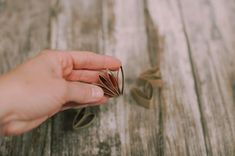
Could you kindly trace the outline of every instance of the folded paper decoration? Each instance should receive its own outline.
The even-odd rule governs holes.
[[[124,88],[124,74],[123,69],[121,66],[119,70],[115,72],[115,71],[106,70],[102,71],[99,75],[99,79],[97,83],[94,84],[98,86],[99,86],[103,89],[104,93],[105,96],[112,97],[117,97],[123,94]],[[88,126],[95,120],[96,116],[95,114],[91,113],[88,112],[86,108],[81,108],[77,110],[77,113],[73,121],[73,129],[77,130]],[[119,74],[121,70],[121,78]]]
[[[122,94],[123,94],[124,86],[124,74],[123,69],[124,68],[120,67],[120,70],[118,70],[116,74],[115,72],[108,70],[102,71],[100,75],[99,76],[99,80],[97,84],[96,85],[100,86],[103,90],[104,91],[104,95],[110,97],[116,97]],[[121,78],[119,78],[119,71],[122,71],[121,72]]]
[[[157,66],[156,68],[150,69],[142,73],[138,78],[138,84],[143,88],[142,90],[136,87],[133,87],[131,90],[131,94],[134,99],[135,100],[137,104],[146,108],[150,108],[152,104],[153,94],[153,88],[161,88],[163,84],[161,78],[160,70]]]
[[[78,129],[84,128],[88,126],[94,121],[96,116],[94,115],[96,114],[88,113],[86,109],[87,108],[80,108],[82,109],[78,109],[77,112],[76,116],[74,117],[73,124],[73,129],[77,130]]]

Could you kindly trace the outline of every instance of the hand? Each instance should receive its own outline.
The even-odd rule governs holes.
[[[16,68],[8,73],[0,77],[0,132],[4,135],[16,135],[31,130],[59,111],[73,107],[83,106],[84,104],[88,105],[96,105],[104,103],[108,100],[105,96],[101,88],[91,84],[97,82],[99,71],[105,69],[117,70],[121,65],[120,61],[110,56],[99,55],[91,52],[68,52],[46,51]],[[76,101],[77,105],[71,104],[73,105],[67,103]]]

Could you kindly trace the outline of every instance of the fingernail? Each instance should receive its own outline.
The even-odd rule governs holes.
[[[94,98],[98,98],[103,97],[104,93],[102,89],[99,87],[93,87],[92,90],[92,97]]]

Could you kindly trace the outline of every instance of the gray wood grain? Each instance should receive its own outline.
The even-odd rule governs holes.
[[[164,153],[166,155],[206,155],[206,151],[203,132],[201,122],[201,117],[196,94],[193,73],[191,66],[189,54],[187,46],[187,42],[184,35],[183,26],[177,1],[158,1],[150,0],[147,1],[149,12],[155,26],[159,31],[162,36],[164,36],[164,42],[162,55],[160,61],[164,84],[162,98],[164,99],[163,108],[163,131]]]
[[[235,65],[234,61],[235,55],[235,19],[235,0],[166,0],[109,0],[105,1],[99,0],[56,0],[48,1],[26,0],[12,1],[0,0],[0,70],[2,74],[45,48],[72,50],[86,50],[114,56],[122,61],[126,77],[125,81],[126,85],[124,95],[116,99],[112,99],[105,105],[88,109],[97,114],[97,121],[88,128],[78,131],[73,131],[71,125],[75,112],[70,110],[59,113],[35,130],[17,137],[0,137],[0,155],[60,155],[67,156],[88,155],[137,156],[176,155],[180,156],[187,155],[235,155],[235,108],[234,95]],[[145,70],[160,65],[164,84],[162,89],[154,89],[154,106],[150,109],[146,109],[137,105],[130,95],[130,88],[136,84],[136,77]]]
[[[54,6],[60,8],[60,10],[54,17],[51,24],[52,30],[51,38],[52,48],[59,49],[66,49],[94,51],[97,52],[101,51],[101,47],[100,42],[102,42],[102,23],[101,19],[102,15],[102,5],[101,1],[97,0],[90,1],[76,0],[58,0],[56,6]],[[89,128],[78,131],[72,131],[72,121],[74,117],[75,113],[72,111],[66,111],[61,113],[54,118],[52,125],[52,145],[51,143],[52,151],[52,155],[87,155],[110,154],[110,144],[105,142],[100,141],[99,134],[100,121],[99,116],[99,108],[92,108],[88,110],[97,112],[98,117],[97,122]]]
[[[235,109],[231,93],[232,85],[230,81],[230,78],[234,72],[232,73],[228,70],[230,65],[226,63],[230,57],[234,57],[234,52],[230,52],[223,40],[220,30],[225,29],[216,24],[222,22],[217,20],[214,8],[212,1],[200,0],[190,4],[185,1],[180,1],[179,3],[184,26],[184,33],[187,41],[193,72],[194,70],[194,76],[199,105],[202,117],[202,123],[204,134],[207,152],[210,155],[235,155],[235,134],[234,136],[235,128],[235,117],[234,113]],[[198,16],[195,17],[192,25],[190,14],[197,12]],[[221,4],[221,9],[224,5],[226,4]],[[203,4],[207,4],[202,7]]]

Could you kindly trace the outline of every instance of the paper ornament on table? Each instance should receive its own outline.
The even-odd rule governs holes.
[[[158,67],[156,67],[151,69],[144,71],[146,72],[141,73],[137,80],[138,84],[143,88],[142,90],[136,86],[132,87],[131,90],[131,94],[136,103],[143,107],[148,108],[152,107],[153,99],[153,89],[156,88],[160,88],[164,85],[163,84],[161,77],[160,68]]]
[[[106,70],[102,71],[99,75],[99,79],[97,83],[94,84],[102,88],[104,92],[104,95],[108,97],[117,97],[123,94],[124,88],[124,74],[123,69],[121,66],[120,69],[118,71],[114,71]],[[81,109],[77,109],[77,113],[73,121],[73,129],[77,130],[80,129],[87,127],[95,120],[96,116],[96,115],[87,111],[87,108],[79,108]],[[119,74],[120,72],[121,70],[121,75]]]
[[[100,75],[99,76],[99,80],[97,84],[96,85],[102,88],[104,92],[104,95],[110,97],[117,97],[122,94],[123,94],[124,88],[124,74],[123,69],[124,68],[120,67],[120,71],[119,69],[116,73],[113,71],[108,70],[102,71]],[[121,70],[121,78],[119,74]]]

